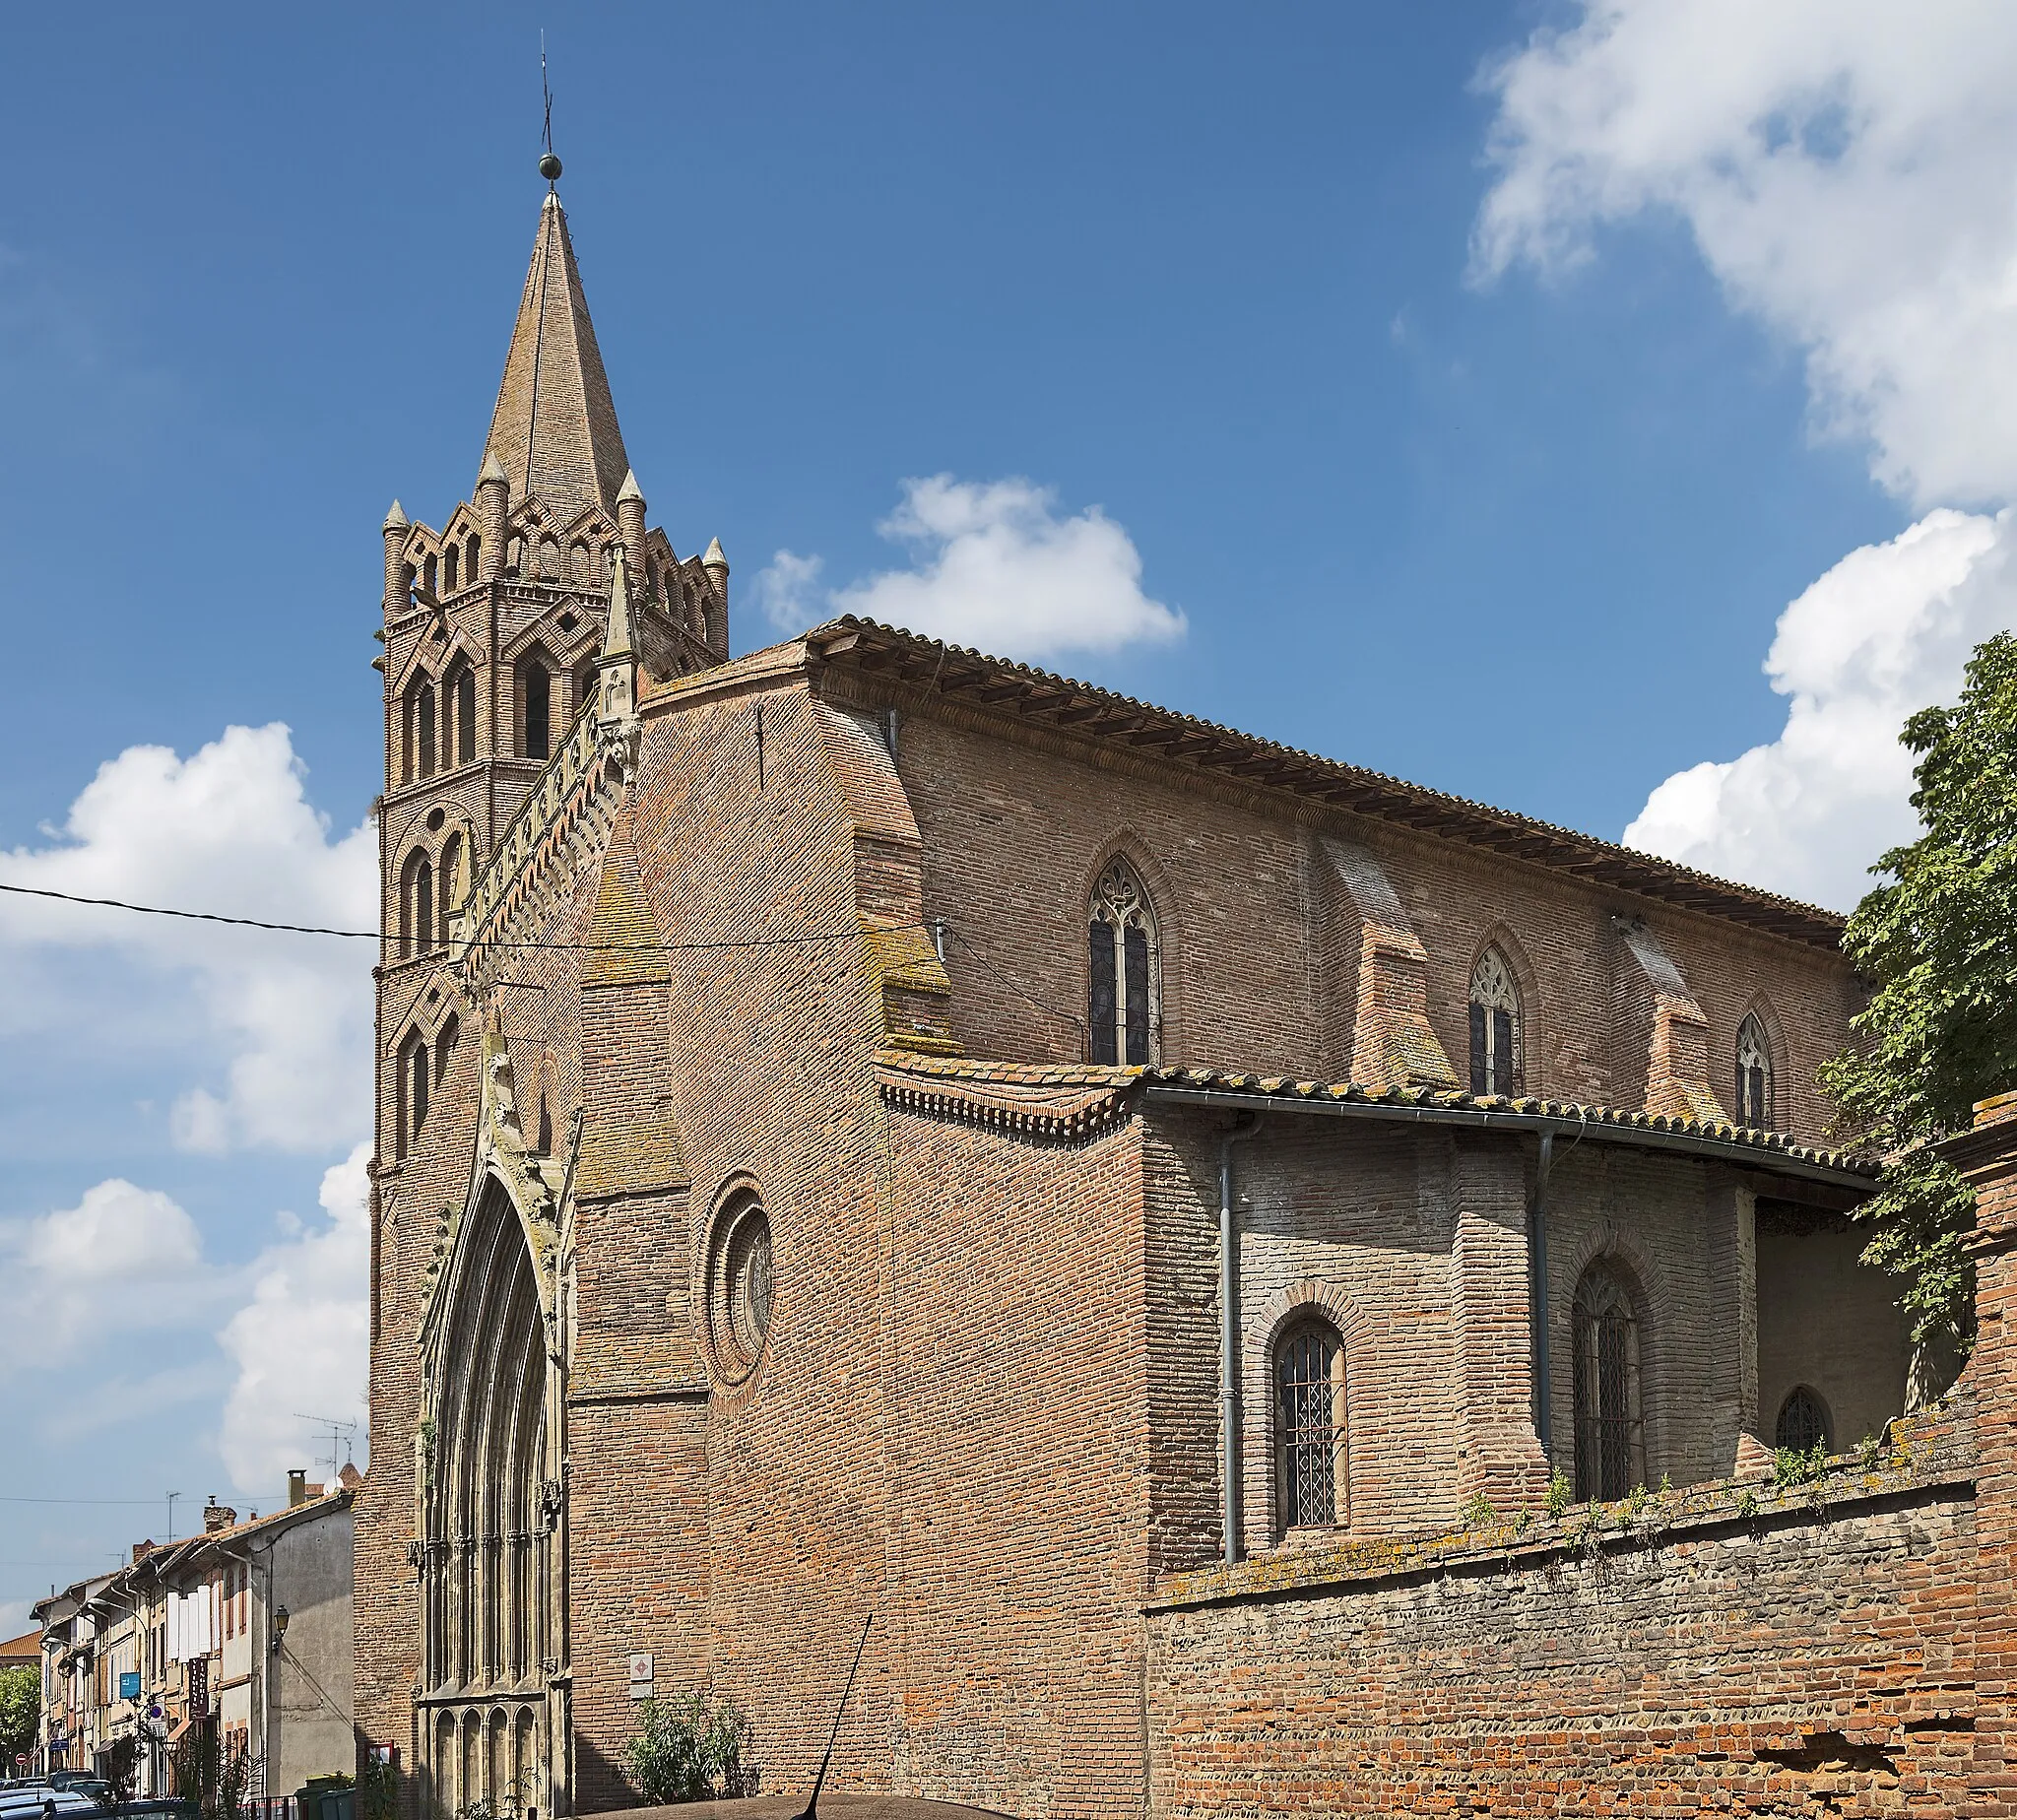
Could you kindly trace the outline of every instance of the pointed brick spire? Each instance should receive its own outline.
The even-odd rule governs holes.
[[[561,522],[594,500],[610,510],[628,465],[566,225],[557,197],[550,193],[542,208],[539,230],[487,443],[508,475],[512,507],[534,495]]]

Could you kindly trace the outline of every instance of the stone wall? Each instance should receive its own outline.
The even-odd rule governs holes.
[[[1976,1528],[1967,1430],[1950,1419],[1905,1428],[1873,1471],[1854,1463],[1813,1485],[1782,1490],[1727,1484],[1603,1511],[1596,1530],[1587,1510],[1416,1545],[1369,1544],[1171,1578],[1148,1609],[1148,1691],[1152,1738],[1151,1811],[1159,1815],[1472,1813],[1967,1813],[1977,1697],[1974,1649]]]

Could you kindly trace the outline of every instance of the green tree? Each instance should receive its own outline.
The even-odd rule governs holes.
[[[748,1721],[729,1699],[713,1706],[698,1693],[688,1693],[671,1702],[648,1700],[638,1709],[639,1729],[625,1751],[633,1780],[646,1802],[658,1804],[753,1794],[757,1777],[743,1761],[750,1736]]]
[[[1917,841],[1886,853],[1873,871],[1888,876],[1855,909],[1844,938],[1844,952],[1875,989],[1868,1007],[1852,1021],[1860,1043],[1822,1069],[1821,1080],[1841,1108],[1845,1124],[1887,1158],[1879,1191],[1858,1212],[1875,1230],[1863,1256],[1903,1278],[1902,1300],[1917,1343],[1966,1352],[1974,1340],[1973,1268],[1961,1246],[1974,1215],[1972,1190],[1932,1146],[1971,1124],[1973,1102],[2017,1084],[2017,638],[1999,632],[1975,650],[1957,706],[1927,708],[1909,719],[1901,739],[1919,757],[1913,803],[1923,830]]]
[[[0,1670],[0,1773],[11,1774],[14,1757],[34,1750],[39,1717],[40,1673],[33,1664]]]

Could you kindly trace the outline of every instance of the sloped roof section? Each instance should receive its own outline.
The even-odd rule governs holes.
[[[1582,833],[1301,750],[1040,670],[847,615],[806,633],[806,645],[828,663],[1057,730],[1111,743],[1185,771],[1209,772],[1242,784],[1278,788],[1355,813],[1472,845],[1608,886],[1825,949],[1839,950],[1845,920],[1835,912],[1708,875]]]
[[[536,241],[486,447],[506,470],[511,508],[534,496],[558,520],[565,522],[593,501],[610,511],[629,467],[562,209],[551,192],[543,205]]]

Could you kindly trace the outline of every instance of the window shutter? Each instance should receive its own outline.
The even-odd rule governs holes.
[[[1486,1047],[1486,1008],[1473,1002],[1469,1008],[1470,1031],[1470,1090],[1473,1095],[1482,1095],[1489,1091]]]
[[[1492,1092],[1510,1095],[1514,1090],[1514,1044],[1512,1012],[1504,1008],[1493,1010],[1493,1070]]]
[[[1124,930],[1127,1050],[1127,1063],[1132,1066],[1145,1066],[1150,1060],[1149,1008],[1150,1005],[1148,941],[1146,929],[1131,925]]]
[[[1089,925],[1089,1026],[1090,1058],[1094,1064],[1113,1065],[1118,1061],[1115,932],[1110,924],[1096,919]]]

